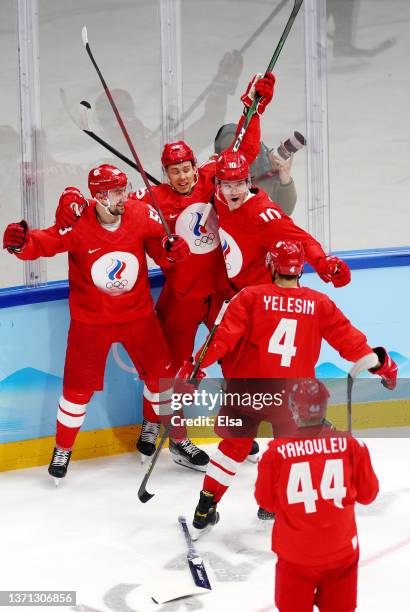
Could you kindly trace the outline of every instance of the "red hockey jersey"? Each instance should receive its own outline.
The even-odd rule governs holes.
[[[373,470],[368,449],[363,442],[330,430],[309,436],[308,431],[314,432],[315,428],[306,428],[305,436],[295,439],[284,438],[273,440],[259,462],[255,493],[257,503],[265,509],[276,514],[272,534],[272,550],[279,556],[292,563],[308,566],[337,563],[352,554],[358,545],[354,508],[355,502],[370,504],[378,494],[378,480]]]
[[[223,319],[215,334],[214,339],[203,360],[202,367],[206,367],[224,355],[222,366],[225,378],[298,378],[313,377],[315,373],[315,366],[319,357],[322,339],[326,340],[343,358],[353,362],[365,355],[372,352],[363,333],[356,329],[328,296],[307,287],[285,288],[271,283],[245,288],[238,293],[228,306]]]
[[[205,297],[213,293],[224,291],[228,284],[218,231],[218,220],[213,206],[209,203],[214,194],[215,186],[216,159],[211,159],[198,169],[198,180],[191,194],[186,196],[178,194],[170,185],[165,183],[152,188],[159,205],[170,227],[171,232],[182,236],[188,243],[192,254],[188,259],[164,270],[167,281],[179,296],[186,296],[190,298]],[[253,162],[259,152],[260,142],[260,125],[259,118],[256,114],[252,120],[241,144],[240,151],[246,158],[249,164]],[[144,189],[136,193],[136,197],[146,202],[152,202],[148,191]],[[201,226],[202,217],[210,211],[205,227]],[[242,125],[244,118],[242,118],[237,129]]]
[[[274,242],[281,240],[297,240],[303,244],[306,260],[315,268],[318,259],[326,256],[320,244],[308,233],[296,225],[269,197],[262,189],[252,188],[249,198],[236,211],[231,211],[219,198],[215,198],[215,205],[219,222],[219,232],[228,276],[236,291],[244,287],[269,282],[270,276],[265,264],[266,254]]]
[[[136,206],[128,201],[118,229],[112,232],[102,227],[96,216],[93,202],[82,214],[81,223],[76,224],[71,230],[60,233],[56,226],[43,230],[32,230],[23,249],[17,256],[24,260],[32,260],[41,256],[49,257],[68,250],[69,270],[69,300],[71,319],[93,324],[120,323],[133,320],[148,314],[154,309],[150,291],[144,244],[145,239],[164,236],[164,230],[157,213],[151,206],[144,204]]]

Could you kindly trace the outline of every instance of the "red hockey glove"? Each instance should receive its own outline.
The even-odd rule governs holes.
[[[273,97],[275,81],[275,77],[271,72],[264,76],[259,73],[253,77],[249,84],[245,93],[241,97],[241,99],[244,104],[246,109],[252,105],[255,95],[255,91],[260,97],[256,107],[256,111],[258,115],[262,114]]]
[[[171,242],[168,237],[164,237],[162,243],[166,251],[167,255],[167,259],[173,263],[177,263],[182,261],[186,259],[191,253],[188,243],[181,237],[177,235],[172,235],[173,241]]]
[[[392,391],[396,386],[397,382],[398,368],[397,364],[394,361],[389,355],[384,347],[376,347],[372,349],[376,354],[381,364],[378,368],[371,368],[369,371],[374,374],[376,374],[382,378],[382,382],[383,386]]]
[[[328,256],[320,259],[317,264],[317,271],[321,279],[326,283],[331,282],[336,288],[344,286],[350,282],[351,278],[350,268],[348,266],[344,261],[335,256]]]
[[[7,249],[9,253],[20,252],[26,241],[29,231],[29,227],[26,221],[24,219],[18,223],[12,223],[7,226],[3,236],[3,249]]]
[[[83,211],[88,205],[88,201],[76,187],[67,187],[63,192],[60,197],[56,213],[56,224],[59,229],[64,229],[73,225],[81,215]]]
[[[191,381],[189,381],[194,369],[195,365],[193,362],[188,361],[184,361],[182,366],[177,373],[176,378],[174,384],[174,392],[185,394],[192,394],[199,385],[199,383],[202,379],[206,377],[206,373],[203,370],[199,369],[195,375],[195,378]]]

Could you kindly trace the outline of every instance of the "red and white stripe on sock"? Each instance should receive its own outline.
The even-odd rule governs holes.
[[[252,439],[242,438],[228,439],[230,438],[221,441],[216,452],[210,459],[205,476],[203,485],[203,489],[214,494],[215,501],[219,502],[222,497],[231,484],[234,477],[239,467],[247,457],[252,446]]]
[[[60,396],[59,405],[57,416],[56,445],[64,449],[71,449],[73,446],[77,435],[84,421],[88,402],[81,404],[70,401],[63,396]]]

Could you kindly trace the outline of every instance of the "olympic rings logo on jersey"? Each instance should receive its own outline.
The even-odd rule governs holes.
[[[204,247],[209,244],[212,245],[214,240],[215,240],[215,234],[211,232],[211,233],[208,234],[200,237],[200,238],[195,239],[194,244],[199,247]]]
[[[115,261],[113,258],[111,265],[107,269],[107,275],[109,280],[106,284],[107,289],[111,289],[113,288],[117,289],[121,289],[125,288],[128,284],[128,280],[120,278],[122,274],[126,268],[126,262],[116,259]]]
[[[93,263],[91,270],[92,279],[96,287],[109,294],[115,297],[131,290],[137,281],[139,269],[139,263],[136,256],[128,252],[117,251],[117,252],[106,253]]]
[[[211,204],[198,202],[190,205],[179,213],[175,227],[176,233],[184,238],[188,243],[192,253],[199,254],[204,254],[212,251],[217,248],[219,244],[218,223],[216,213]]]

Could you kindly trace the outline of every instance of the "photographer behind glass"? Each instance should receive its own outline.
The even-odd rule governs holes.
[[[297,195],[294,182],[290,174],[293,162],[294,153],[306,144],[304,137],[299,132],[295,133],[275,150],[270,150],[261,140],[260,152],[250,168],[251,172],[252,184],[264,190],[274,202],[278,204],[285,214],[291,215],[295,208]],[[219,154],[234,141],[237,125],[233,124],[224,124],[219,130],[215,138],[215,153]]]

